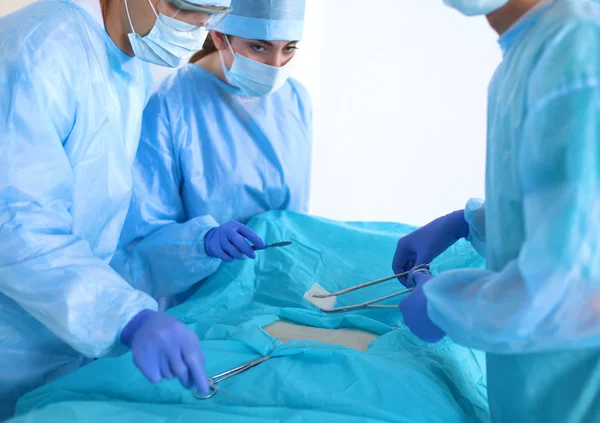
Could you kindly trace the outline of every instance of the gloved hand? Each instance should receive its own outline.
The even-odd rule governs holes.
[[[427,300],[422,287],[434,276],[429,273],[423,273],[419,272],[414,274],[414,280],[416,283],[416,288],[401,301],[399,305],[400,312],[402,313],[405,324],[417,337],[426,342],[433,343],[437,342],[444,338],[446,334],[430,319],[427,313]]]
[[[428,264],[441,254],[447,249],[460,239],[468,237],[469,233],[469,226],[464,217],[464,210],[460,210],[439,218],[405,236],[399,240],[393,260],[392,267],[395,274],[407,272],[416,266],[423,264]],[[402,284],[409,288],[407,276],[398,278]]]
[[[248,240],[254,245],[260,249],[265,247],[264,241],[253,231],[247,226],[235,221],[232,221],[219,227],[211,229],[205,236],[205,250],[210,257],[218,258],[227,262],[231,262],[236,259],[241,260],[246,256],[252,259],[256,259],[256,254],[246,240]]]
[[[197,336],[180,321],[169,315],[149,310],[143,310],[128,323],[121,334],[121,342],[126,345],[132,350],[134,363],[151,382],[157,383],[163,379],[171,379],[176,376],[184,387],[190,389],[195,386],[203,395],[207,395],[210,391],[208,378],[204,366],[204,356]]]

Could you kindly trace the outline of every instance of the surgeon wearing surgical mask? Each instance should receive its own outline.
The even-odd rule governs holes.
[[[228,10],[229,0],[42,0],[0,19],[0,196],[0,421],[12,414],[18,397],[93,360],[118,350],[120,342],[131,348],[135,364],[151,382],[177,376],[185,387],[209,390],[198,337],[174,318],[158,312],[156,300],[132,287],[109,266],[125,219],[131,195],[131,167],[139,140],[142,115],[152,82],[150,63],[175,67],[203,43],[208,29],[217,24]]]
[[[400,305],[406,325],[419,337],[428,342],[437,342],[445,335],[466,346],[487,351],[489,401],[493,422],[600,422],[600,3],[592,0],[446,0],[447,4],[467,15],[487,14],[487,20],[500,36],[499,42],[504,57],[489,86],[487,150],[486,201],[470,200],[465,209],[437,219],[400,240],[393,262],[393,269],[399,273],[433,260],[459,239],[466,238],[486,258],[487,270],[458,270],[434,276],[414,269],[405,284],[416,284],[416,288]]]
[[[308,211],[312,133],[312,108],[308,93],[298,81],[290,77],[299,41],[303,35],[305,0],[234,0],[231,5],[233,10],[212,32],[204,47],[190,63],[165,80],[151,99],[145,113],[140,146],[134,167],[134,194],[121,239],[122,244],[111,265],[135,287],[161,299],[162,306],[166,308],[182,302],[197,288],[198,283],[213,273],[224,262],[255,258],[257,254],[250,246],[264,247],[264,241],[245,224],[253,217],[270,210],[289,210],[304,213]]]

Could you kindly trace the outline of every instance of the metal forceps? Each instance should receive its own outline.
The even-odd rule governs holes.
[[[414,287],[413,287],[382,297],[359,304],[329,309],[320,308],[320,311],[324,313],[338,313],[362,309],[394,309],[398,307],[397,305],[377,305],[376,303],[408,293],[414,290]],[[313,297],[321,299],[324,298],[337,297],[345,294],[351,292],[404,276],[408,276],[410,272],[405,272],[373,281],[365,283],[329,294],[313,294]],[[421,264],[412,269],[413,273],[429,272],[430,270],[428,264]]]
[[[241,366],[219,374],[214,376],[209,379],[209,383],[211,391],[207,396],[202,396],[197,389],[194,393],[195,398],[199,400],[204,400],[209,399],[215,396],[217,392],[216,384],[217,384],[231,377],[235,376],[268,360],[272,357],[268,356],[265,356]]]

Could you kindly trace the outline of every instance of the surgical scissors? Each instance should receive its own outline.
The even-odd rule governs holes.
[[[204,400],[209,399],[215,396],[217,392],[216,385],[217,384],[231,377],[235,376],[268,360],[272,357],[268,356],[265,356],[241,366],[219,374],[214,376],[209,379],[209,383],[211,391],[211,393],[206,396],[201,396],[197,389],[194,393],[195,398],[199,400]]]
[[[414,287],[413,287],[362,303],[353,305],[329,309],[320,308],[320,311],[324,313],[337,313],[363,309],[393,309],[399,307],[396,305],[376,305],[376,303],[405,294],[414,290]],[[394,279],[405,276],[408,276],[412,270],[412,276],[416,273],[426,272],[429,273],[430,269],[428,264],[422,264],[415,267],[410,271],[368,282],[329,294],[313,294],[312,297],[321,299],[341,296],[341,295],[388,281]]]

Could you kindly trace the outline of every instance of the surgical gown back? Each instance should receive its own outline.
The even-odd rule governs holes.
[[[142,135],[134,167],[134,184],[133,197],[121,239],[122,246],[111,265],[136,287],[159,299],[181,293],[184,299],[187,291],[218,268],[220,261],[206,255],[203,240],[206,233],[213,227],[235,220],[245,223],[258,214],[272,210],[288,210],[305,213],[308,209],[312,135],[312,110],[309,95],[299,82],[290,78],[279,91],[264,97],[247,97],[238,89],[222,81],[200,66],[189,64],[165,80],[149,102],[144,115]],[[178,304],[181,299],[173,298],[162,303],[166,306]]]
[[[139,139],[142,113],[151,87],[150,69],[141,62],[122,53],[107,35],[103,25],[98,2],[88,1],[86,5],[78,5],[69,1],[48,0],[38,2],[0,19],[0,205],[0,420],[11,414],[17,398],[32,389],[78,368],[90,358],[102,356],[116,346],[120,332],[126,323],[143,308],[156,309],[156,302],[149,296],[133,289],[108,264],[115,250],[130,199],[131,187],[131,166]]]
[[[500,38],[504,59],[493,78],[489,91],[486,203],[469,202],[466,213],[474,246],[483,247],[488,270],[461,270],[439,275],[425,289],[429,302],[428,314],[452,338],[462,344],[487,351],[489,399],[493,420],[500,422],[600,422],[600,163],[600,3],[589,0],[558,0],[541,2]]]

